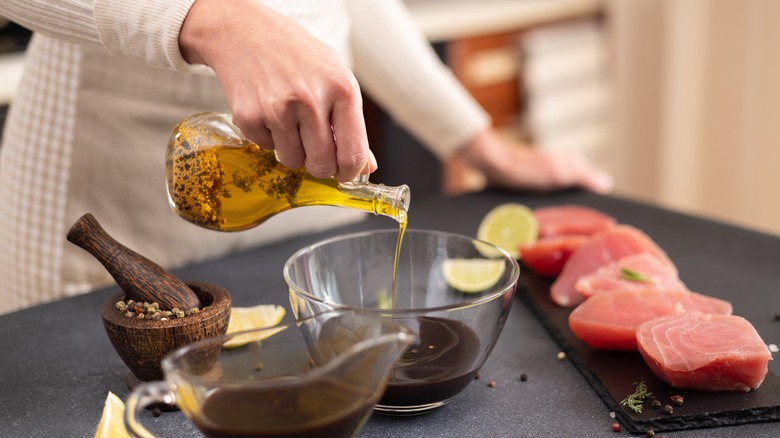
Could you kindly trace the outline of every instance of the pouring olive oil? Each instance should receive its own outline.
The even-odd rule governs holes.
[[[336,206],[366,211],[394,218],[399,224],[399,234],[395,255],[392,285],[392,302],[395,302],[396,271],[401,245],[406,227],[410,196],[409,186],[403,185],[394,187],[370,183],[365,178],[345,183],[339,182],[333,178],[315,178],[304,169],[291,170],[278,162],[274,151],[264,149],[243,136],[227,114],[210,112],[193,115],[180,122],[174,129],[170,137],[166,154],[166,174],[169,201],[175,212],[184,219],[199,226],[218,231],[239,231],[257,226],[276,214],[297,207],[323,205]]]

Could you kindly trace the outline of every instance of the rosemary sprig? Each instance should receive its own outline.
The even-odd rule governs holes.
[[[623,279],[631,281],[650,283],[655,283],[655,280],[640,273],[634,270],[627,268],[621,268],[620,272]]]
[[[621,401],[620,404],[629,408],[638,413],[642,413],[643,405],[643,401],[647,398],[654,398],[652,392],[647,391],[647,386],[643,381],[641,382],[634,382],[636,388],[633,394],[631,394]]]

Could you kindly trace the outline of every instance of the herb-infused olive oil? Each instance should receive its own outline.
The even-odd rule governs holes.
[[[220,231],[239,231],[257,226],[276,214],[297,207],[323,205],[351,208],[391,217],[399,222],[399,235],[396,248],[392,281],[392,305],[395,306],[396,273],[400,250],[406,226],[410,197],[408,185],[392,187],[360,180],[343,184],[332,178],[318,179],[303,169],[292,170],[279,163],[274,151],[265,149],[243,137],[228,115],[220,113],[203,113],[191,116],[179,123],[174,129],[169,140],[166,158],[167,189],[171,205],[178,215],[190,222],[203,227]]]
[[[392,187],[360,181],[341,183],[332,178],[319,179],[312,176],[304,169],[290,170],[277,161],[274,151],[264,149],[243,137],[225,114],[205,113],[186,118],[173,131],[167,150],[166,167],[169,199],[175,211],[186,220],[203,227],[221,231],[238,231],[257,226],[272,216],[295,207],[322,205],[338,206],[366,211],[391,217],[405,226],[409,201],[409,190],[407,186]]]

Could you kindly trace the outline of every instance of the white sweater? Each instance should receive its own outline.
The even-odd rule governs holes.
[[[178,32],[193,0],[2,0],[0,14],[36,32],[26,54],[25,73],[9,113],[0,150],[0,243],[0,313],[82,292],[112,282],[104,268],[86,252],[65,241],[67,230],[83,213],[92,212],[110,234],[129,247],[168,268],[220,256],[228,252],[354,220],[355,212],[327,207],[311,207],[287,212],[252,230],[231,235],[200,229],[181,220],[169,208],[164,183],[164,152],[170,130],[178,120],[196,112],[209,110],[228,111],[225,100],[211,69],[185,63],[178,48]],[[488,117],[439,61],[398,0],[265,0],[266,4],[299,22],[307,30],[340,53],[354,71],[364,89],[396,119],[440,157],[446,157],[488,125]]]

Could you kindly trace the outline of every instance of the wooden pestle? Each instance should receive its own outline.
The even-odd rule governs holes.
[[[149,259],[124,246],[108,235],[92,214],[87,213],[75,222],[67,234],[67,239],[90,253],[102,263],[128,297],[138,302],[157,302],[162,310],[177,308],[184,310],[201,307],[200,299],[186,284]]]

